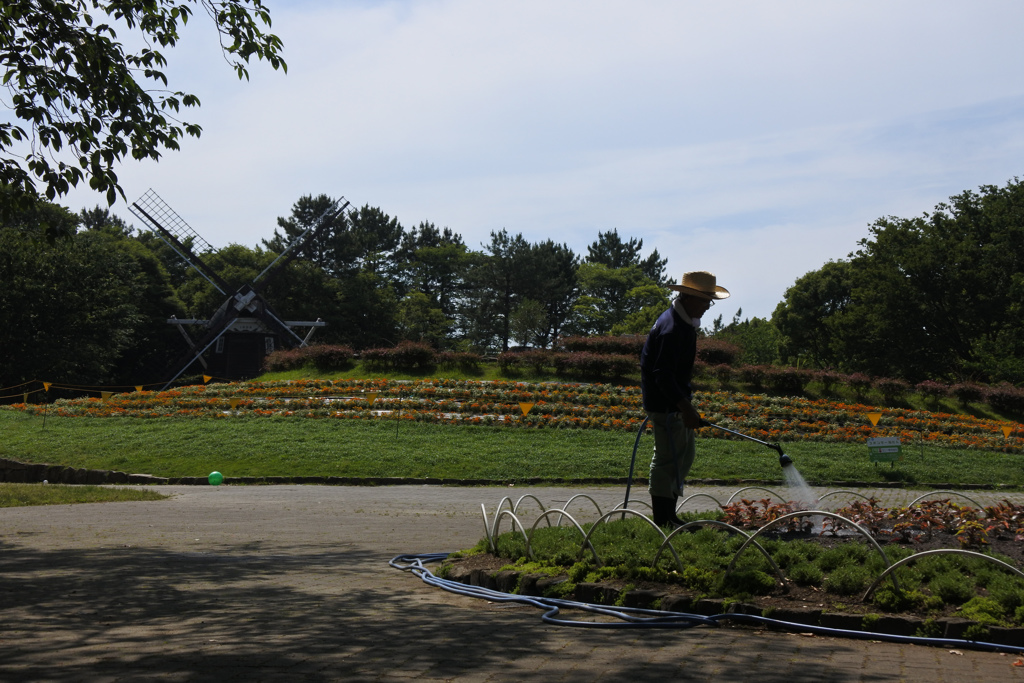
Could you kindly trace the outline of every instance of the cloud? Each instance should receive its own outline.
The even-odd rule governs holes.
[[[130,200],[152,187],[213,244],[259,244],[301,195],[324,193],[379,207],[411,226],[424,219],[451,228],[475,248],[502,227],[533,240],[553,238],[583,253],[599,232],[616,228],[669,258],[669,271],[677,276],[692,266],[717,270],[746,314],[767,317],[793,280],[831,258],[844,258],[878,216],[920,214],[951,195],[984,183],[1001,184],[1021,171],[1024,88],[1017,73],[1024,47],[1018,36],[1024,5],[1010,0],[968,4],[946,1],[888,3],[605,1],[482,3],[465,0],[407,0],[390,2],[293,2],[270,8],[290,66],[286,76],[254,63],[250,82],[239,82],[220,56],[204,16],[195,18],[185,39],[170,56],[172,87],[198,92],[204,106],[186,117],[204,125],[204,135],[157,163],[127,163],[119,172]],[[77,189],[65,203],[74,207],[95,205],[102,198]]]

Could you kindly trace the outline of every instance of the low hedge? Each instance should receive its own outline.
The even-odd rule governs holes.
[[[553,362],[556,374],[565,377],[598,378],[606,378],[623,377],[636,374],[639,370],[639,361],[638,356],[618,354],[602,354],[587,352],[573,352],[553,355]]]
[[[437,353],[429,344],[409,341],[404,341],[393,347],[387,347],[367,349],[361,352],[361,359],[370,368],[380,370],[424,370],[437,366]]]
[[[601,355],[631,355],[638,359],[646,339],[644,335],[623,335],[621,336],[565,337],[558,340],[556,349],[571,352],[582,352]]]
[[[277,350],[268,355],[264,361],[264,369],[269,372],[279,372],[299,369],[310,365],[321,371],[333,371],[349,369],[354,365],[354,352],[350,347],[337,345],[313,345],[299,348]]]

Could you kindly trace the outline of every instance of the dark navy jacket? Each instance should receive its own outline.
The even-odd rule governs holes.
[[[660,315],[649,333],[641,353],[641,384],[644,409],[649,413],[665,413],[678,411],[677,404],[682,399],[689,399],[693,396],[691,382],[696,355],[697,334],[695,328],[685,320],[671,307]]]

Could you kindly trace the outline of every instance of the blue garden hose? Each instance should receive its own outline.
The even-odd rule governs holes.
[[[649,420],[646,415],[638,430],[633,449],[631,462],[630,464],[623,506],[624,509],[628,507],[631,485],[633,480],[635,463],[640,439]]]
[[[650,419],[649,415],[645,417],[639,428],[635,439],[629,471],[628,475],[623,508],[628,508],[630,492],[634,474],[636,458],[641,437]],[[671,430],[671,424],[672,414],[669,412],[667,422],[669,427],[668,434],[671,450],[674,458],[676,452]],[[678,469],[677,471],[677,486],[681,488],[682,484],[678,479]]]
[[[709,616],[640,608],[612,607],[562,599],[508,594],[477,586],[471,586],[434,576],[424,564],[441,561],[448,557],[448,553],[425,554],[404,554],[394,557],[388,564],[394,568],[415,574],[428,584],[456,594],[499,602],[512,602],[535,606],[545,611],[541,618],[544,623],[582,628],[607,629],[684,629],[699,626],[719,627],[726,621],[768,626],[781,630],[826,636],[890,642],[895,643],[959,648],[1024,655],[1024,647],[968,640],[908,636],[816,626],[779,620],[756,615],[734,613]],[[613,622],[591,622],[559,618],[562,609],[576,609],[617,619]]]

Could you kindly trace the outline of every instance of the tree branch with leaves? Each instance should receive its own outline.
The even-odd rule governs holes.
[[[262,0],[183,0],[5,0],[0,3],[0,67],[5,94],[0,103],[11,114],[0,122],[0,184],[12,190],[5,196],[22,204],[44,197],[51,201],[85,180],[96,191],[105,193],[109,205],[124,195],[114,167],[125,158],[158,160],[164,150],[178,150],[185,135],[200,137],[201,126],[178,119],[181,108],[199,107],[199,99],[193,94],[171,89],[164,71],[168,62],[162,51],[175,46],[196,5],[204,9],[217,28],[224,57],[240,78],[248,79],[248,65],[253,57],[285,71],[281,39],[269,32],[272,19]],[[135,52],[126,51],[117,33],[124,30],[142,38],[143,47]]]

